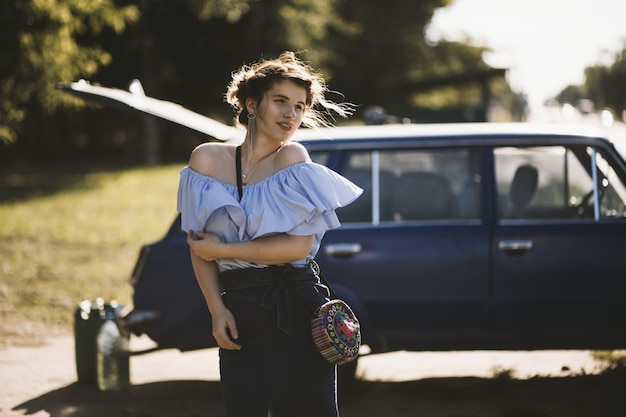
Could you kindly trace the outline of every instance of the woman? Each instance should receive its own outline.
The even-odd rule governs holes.
[[[193,268],[212,317],[213,334],[220,348],[220,370],[227,417],[266,417],[269,411],[275,417],[313,416],[320,417],[338,417],[335,367],[324,360],[313,344],[310,328],[312,312],[327,299],[328,293],[313,270],[312,263],[325,231],[340,226],[334,209],[350,203],[360,195],[361,190],[344,178],[322,166],[312,163],[305,147],[289,141],[302,122],[314,127],[324,122],[314,107],[319,106],[345,116],[350,113],[350,106],[334,104],[323,97],[326,90],[322,77],[288,51],[275,60],[264,60],[235,72],[225,98],[235,110],[238,122],[246,127],[246,136],[241,146],[213,143],[202,144],[192,152],[188,166],[181,171],[178,205],[182,218],[182,228],[187,232]]]

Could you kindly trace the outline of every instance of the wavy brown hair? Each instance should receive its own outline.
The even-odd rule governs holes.
[[[313,68],[299,59],[295,53],[288,51],[282,53],[278,58],[269,60],[264,59],[250,65],[245,65],[233,74],[226,93],[226,100],[233,108],[236,114],[235,120],[242,125],[247,126],[248,122],[248,113],[245,105],[247,98],[252,98],[260,103],[267,91],[277,82],[285,80],[291,81],[303,87],[306,91],[306,108],[303,120],[304,125],[311,127],[329,126],[334,119],[333,112],[345,118],[352,113],[353,105],[346,103],[336,103],[325,98],[325,94],[328,90],[322,76]]]

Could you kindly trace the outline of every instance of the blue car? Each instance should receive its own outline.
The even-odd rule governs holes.
[[[347,301],[361,321],[363,342],[374,353],[398,350],[555,349],[619,349],[626,347],[626,239],[626,162],[601,132],[573,126],[483,123],[479,124],[362,126],[300,131],[296,138],[307,147],[313,160],[341,173],[365,190],[360,199],[338,212],[342,226],[326,233],[316,260],[339,296]],[[160,241],[144,246],[132,275],[133,311],[122,319],[136,334],[147,334],[159,347],[187,350],[215,347],[209,313],[194,276],[179,218]]]
[[[534,349],[610,349],[626,347],[626,263],[622,258],[626,249],[626,165],[609,141],[598,136],[552,130],[539,130],[527,125],[461,125],[443,126],[414,125],[341,128],[308,134],[319,138],[301,138],[314,160],[344,175],[366,190],[361,198],[338,213],[343,226],[326,234],[316,261],[341,297],[347,300],[361,320],[363,340],[373,353],[400,350]],[[159,318],[151,323],[139,324],[137,330],[150,336],[160,347],[186,350],[216,346],[210,331],[211,321],[192,271],[185,239],[177,219],[162,240],[143,248],[132,278],[135,311],[157,311]]]

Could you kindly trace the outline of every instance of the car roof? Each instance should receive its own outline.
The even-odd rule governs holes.
[[[369,126],[364,125],[352,126],[344,126],[316,129],[300,129],[294,137],[295,140],[310,142],[330,140],[399,139],[411,138],[420,139],[444,139],[458,138],[462,139],[494,137],[522,137],[553,136],[591,138],[603,138],[608,139],[607,135],[597,127],[585,125],[561,124],[507,123],[483,122],[481,123],[454,123],[432,124],[396,124]]]
[[[625,163],[626,147],[626,137],[624,129],[607,129],[596,125],[567,123],[533,123],[523,122],[513,123],[491,122],[472,122],[466,123],[418,124],[361,125],[344,126],[316,129],[300,129],[293,138],[303,144],[311,151],[346,149],[362,150],[390,148],[404,145],[413,146],[419,143],[419,147],[459,146],[504,146],[570,145],[574,144],[609,147],[618,151],[614,153],[621,163]]]

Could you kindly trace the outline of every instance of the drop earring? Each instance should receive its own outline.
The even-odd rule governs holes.
[[[247,130],[249,146],[249,154],[251,158],[251,156],[253,151],[255,139],[256,127],[256,117],[257,117],[255,113],[248,113],[247,115],[248,121]]]

